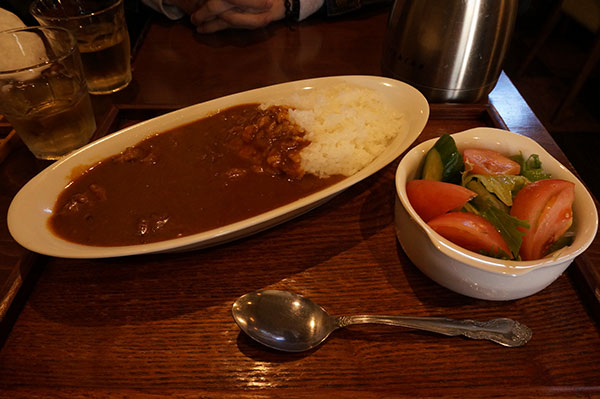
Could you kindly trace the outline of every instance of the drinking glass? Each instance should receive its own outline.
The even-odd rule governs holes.
[[[109,94],[125,88],[130,82],[132,78],[130,60],[130,41],[125,18],[123,0],[34,0],[30,6],[30,12],[42,26],[60,26],[72,31],[76,37],[88,86],[89,92],[93,94]]]
[[[75,39],[68,30],[58,27],[29,27],[0,32],[0,43],[3,49],[3,53],[0,59],[0,111],[12,125],[21,139],[36,157],[42,159],[56,159],[88,142],[96,128],[95,119],[82,69],[81,62]]]

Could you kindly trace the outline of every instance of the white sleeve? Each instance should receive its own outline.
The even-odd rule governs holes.
[[[314,13],[322,7],[324,3],[324,0],[300,0],[300,7],[299,16],[298,20],[301,21]]]
[[[163,14],[169,18],[169,19],[174,20],[182,18],[185,14],[184,12],[175,6],[170,5],[166,4],[163,4],[163,0],[142,0],[143,3],[153,9]]]

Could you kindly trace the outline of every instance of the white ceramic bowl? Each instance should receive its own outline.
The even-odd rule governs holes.
[[[593,199],[582,183],[565,167],[556,160],[538,144],[525,136],[494,128],[476,128],[452,135],[459,150],[469,147],[486,148],[510,155],[522,152],[525,158],[532,154],[539,154],[543,169],[552,174],[553,178],[565,179],[575,183],[574,217],[575,239],[572,245],[561,249],[540,260],[526,261],[508,261],[491,258],[465,249],[440,236],[419,217],[409,202],[406,192],[406,182],[415,179],[422,165],[426,153],[434,144],[437,139],[432,139],[417,146],[406,154],[398,166],[396,177],[396,194],[395,219],[396,235],[403,249],[414,264],[425,274],[439,284],[451,290],[470,297],[491,300],[512,300],[528,296],[538,292],[549,285],[562,274],[575,258],[588,248],[595,236],[598,224],[598,215]]]

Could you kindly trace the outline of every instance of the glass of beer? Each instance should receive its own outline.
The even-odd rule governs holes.
[[[60,26],[70,30],[76,37],[88,86],[89,92],[93,94],[109,94],[125,88],[130,82],[132,78],[130,60],[130,41],[125,18],[123,0],[34,0],[30,6],[30,12],[42,26]]]
[[[96,129],[96,124],[75,38],[68,30],[58,27],[29,27],[0,32],[0,41],[3,51],[0,61],[0,111],[12,125],[18,135],[36,157],[42,159],[57,159],[69,152],[87,143]]]

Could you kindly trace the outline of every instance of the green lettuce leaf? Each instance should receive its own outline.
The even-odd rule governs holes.
[[[501,249],[498,248],[496,252],[493,251],[489,251],[481,250],[478,252],[482,255],[483,255],[499,259],[509,260],[513,260],[513,258],[511,254],[506,254],[506,252]]]
[[[468,187],[469,182],[474,179],[480,182],[488,192],[495,194],[498,199],[508,206],[512,206],[513,193],[519,190],[526,184],[530,182],[526,177],[518,175],[501,175],[495,176],[473,174],[463,175],[463,186]]]
[[[532,154],[525,160],[521,152],[520,154],[509,157],[521,165],[521,175],[533,182],[534,181],[551,178],[551,174],[545,172],[542,168],[542,164],[537,154]]]
[[[526,229],[530,228],[527,222],[514,217],[503,211],[493,206],[489,206],[485,210],[481,211],[481,215],[493,224],[499,231],[512,253],[514,259],[519,259],[519,252],[522,241],[522,237],[526,234],[517,228],[521,227]]]

